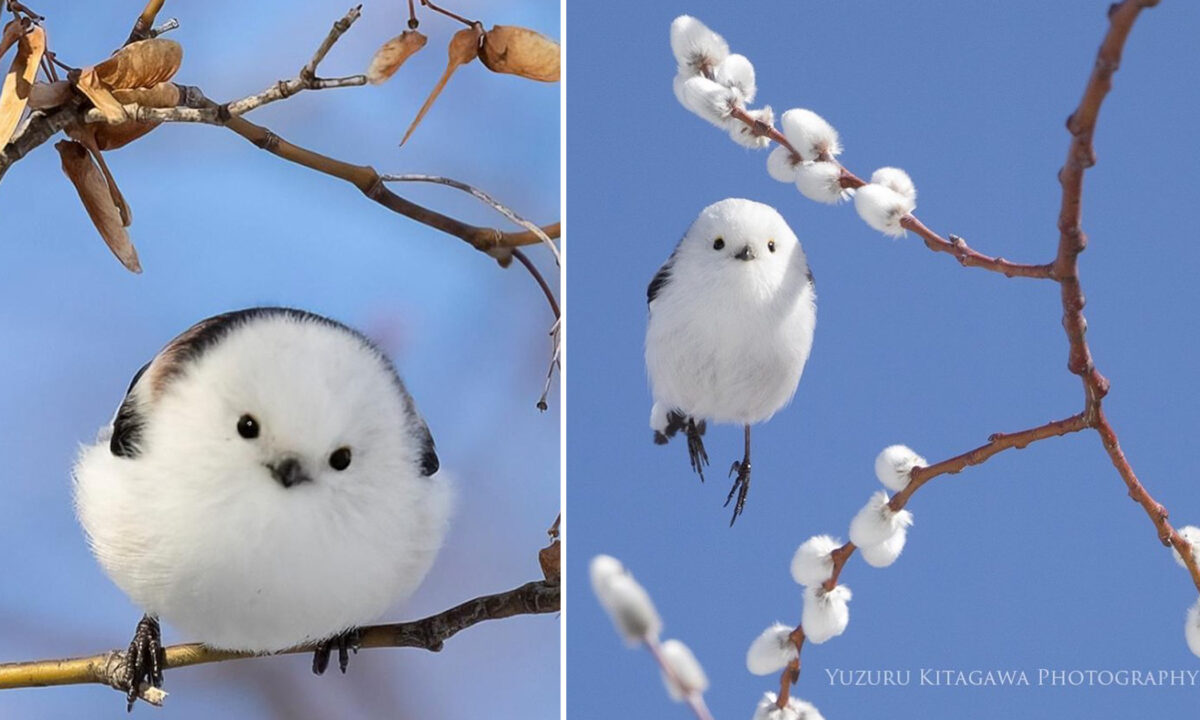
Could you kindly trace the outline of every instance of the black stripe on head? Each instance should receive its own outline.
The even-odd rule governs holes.
[[[114,456],[123,457],[136,457],[138,453],[138,447],[144,426],[144,418],[138,408],[133,396],[134,388],[143,376],[150,364],[146,363],[136,372],[130,384],[125,397],[112,423],[112,435],[110,439],[110,451]]]
[[[226,313],[201,321],[172,341],[160,354],[167,360],[162,370],[156,374],[154,381],[161,388],[184,372],[185,368],[237,328],[256,320],[282,317],[301,323],[314,323],[345,332],[359,341],[363,346],[377,357],[387,370],[402,398],[421,445],[419,466],[423,475],[428,476],[436,473],[440,465],[432,436],[425,421],[420,415],[412,398],[390,359],[375,343],[362,333],[337,321],[308,311],[283,307],[256,307]]]

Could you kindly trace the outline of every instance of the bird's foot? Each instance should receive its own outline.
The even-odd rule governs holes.
[[[143,681],[156,688],[162,687],[163,681],[163,670],[165,666],[165,655],[161,642],[161,628],[156,618],[145,614],[137,626],[134,637],[129,646],[126,654],[123,681],[127,695],[127,711],[131,711],[139,695],[140,686]]]
[[[328,667],[332,651],[336,648],[338,652],[338,663],[341,673],[345,674],[349,661],[349,655],[352,650],[357,655],[361,639],[359,630],[355,628],[339,634],[318,643],[314,653],[312,668],[314,674],[322,675]]]
[[[702,482],[704,482],[703,467],[710,463],[702,440],[706,427],[705,421],[701,420],[698,424],[694,419],[689,419],[685,428],[689,458],[692,469],[698,474]]]
[[[733,462],[730,472],[730,476],[737,475],[724,504],[726,508],[733,499],[736,491],[737,499],[730,523],[731,527],[743,511],[750,484],[751,472],[751,463],[747,460]]]

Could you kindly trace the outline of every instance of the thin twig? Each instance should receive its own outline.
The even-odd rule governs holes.
[[[1063,325],[1069,343],[1068,370],[1082,379],[1084,388],[1084,409],[1074,416],[1017,433],[993,435],[986,445],[933,465],[913,469],[909,483],[887,503],[894,512],[904,507],[916,490],[935,477],[954,473],[983,462],[1003,450],[1024,447],[1038,441],[1086,429],[1094,429],[1127,488],[1129,496],[1142,507],[1156,529],[1160,543],[1175,550],[1184,561],[1193,585],[1200,592],[1200,570],[1192,546],[1168,523],[1168,510],[1153,498],[1138,478],[1120,447],[1118,437],[1103,410],[1102,401],[1110,390],[1110,383],[1096,368],[1086,338],[1087,323],[1082,312],[1085,302],[1078,274],[1078,257],[1088,244],[1081,225],[1082,180],[1085,170],[1096,162],[1092,139],[1101,104],[1111,88],[1112,78],[1119,66],[1124,43],[1141,10],[1157,5],[1159,0],[1123,0],[1109,8],[1110,24],[1079,106],[1066,122],[1072,137],[1066,161],[1058,176],[1063,189],[1059,223],[1060,239],[1056,259],[1050,266],[1023,266],[1030,268],[1049,267],[1048,275],[1027,275],[1052,279],[1060,284]],[[823,587],[827,590],[834,588],[847,561],[856,549],[853,543],[847,543],[831,553],[833,570]],[[798,657],[781,673],[781,705],[786,702],[788,687],[798,679],[800,664]],[[1005,261],[984,259],[965,262],[1001,272]],[[908,215],[901,224],[920,234],[924,226]],[[804,641],[801,626],[792,635],[799,651]],[[848,184],[844,171],[843,186],[850,187],[862,181],[852,177]],[[951,236],[956,248],[966,248],[965,243]]]
[[[965,267],[977,267],[999,273],[1009,277],[1023,277],[1045,279],[1052,279],[1052,265],[1030,265],[1009,262],[1003,258],[988,256],[971,249],[963,238],[952,235],[950,240],[945,239],[919,221],[915,216],[910,214],[900,220],[903,227],[922,237],[926,246],[933,251],[951,254]],[[755,135],[768,138],[789,150],[795,159],[800,159],[800,154],[781,132],[773,126],[752,117],[744,109],[733,107],[732,117],[746,124]],[[856,189],[867,183],[839,164],[842,170],[841,184],[844,188]],[[833,157],[823,159],[836,163]]]
[[[556,265],[561,266],[561,256],[558,248],[550,237],[543,232],[537,225],[523,218],[485,192],[473,186],[450,178],[421,174],[386,174],[381,177],[384,182],[425,182],[446,185],[470,194],[494,209],[516,224],[523,227],[537,235],[552,253]],[[559,316],[557,310],[554,315]]]
[[[148,0],[142,12],[137,19],[125,43],[125,45],[151,37],[150,33],[156,18],[164,3],[164,0]]]
[[[444,641],[461,631],[478,623],[520,615],[554,613],[560,610],[560,585],[538,580],[508,591],[476,598],[437,614],[417,621],[372,626],[361,629],[359,647],[363,649],[412,647],[436,652],[442,649]],[[121,691],[126,660],[124,651],[114,650],[106,653],[75,658],[0,664],[0,689],[102,683]],[[241,652],[215,650],[197,643],[165,647],[166,668],[171,669],[194,665],[265,656]],[[277,655],[314,652],[315,645],[307,645],[272,654]]]
[[[179,28],[180,24],[179,20],[175,18],[170,18],[165,22],[153,28],[149,31],[148,36],[152,38],[160,36]]]
[[[211,124],[226,127],[261,148],[281,158],[351,183],[369,198],[393,211],[463,240],[476,249],[495,257],[504,266],[509,261],[513,248],[543,242],[543,235],[554,239],[560,235],[560,225],[556,223],[540,228],[538,232],[505,232],[492,228],[472,226],[412,202],[388,190],[374,168],[346,163],[292,144],[267,129],[244,120],[239,115],[305,90],[358,85],[360,76],[335,79],[323,79],[307,75],[309,69],[313,72],[332,46],[360,15],[357,6],[336,23],[298,77],[276,83],[262,92],[222,106],[207,98],[198,87],[179,86],[185,99],[183,106],[174,108],[146,108],[138,106],[124,106],[132,119],[150,122],[190,122]],[[78,112],[79,100],[47,114],[36,112],[5,148],[0,151],[0,179],[11,165],[61,130],[75,122],[101,122],[104,118],[96,111]],[[152,2],[146,8],[157,13],[156,3]]]
[[[650,637],[646,641],[646,646],[658,664],[662,672],[667,675],[671,683],[678,688],[682,688],[683,686],[676,674],[666,661],[662,653],[661,646],[657,638]],[[685,695],[685,702],[696,716],[698,720],[714,720],[707,707],[702,694],[693,692]]]

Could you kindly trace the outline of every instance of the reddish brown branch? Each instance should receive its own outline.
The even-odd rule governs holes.
[[[911,214],[900,221],[904,227],[922,236],[930,249],[956,254],[964,265],[978,266],[1000,272],[1053,279],[1060,284],[1063,324],[1069,343],[1068,369],[1082,379],[1085,391],[1084,410],[1068,418],[1016,433],[993,435],[985,445],[933,465],[913,469],[908,485],[893,497],[888,505],[894,512],[903,508],[916,490],[930,480],[944,474],[952,474],[985,461],[1005,449],[1023,448],[1034,442],[1090,428],[1096,429],[1112,462],[1127,487],[1130,498],[1141,506],[1156,528],[1160,542],[1179,553],[1195,586],[1200,591],[1200,570],[1191,545],[1170,525],[1167,509],[1153,498],[1141,483],[1119,445],[1118,436],[1103,411],[1102,403],[1111,383],[1096,369],[1086,338],[1087,323],[1083,313],[1085,299],[1079,279],[1078,257],[1088,244],[1081,223],[1082,186],[1085,170],[1096,163],[1092,139],[1101,104],[1108,94],[1129,32],[1142,9],[1157,5],[1159,0],[1124,0],[1109,8],[1110,27],[1103,41],[1080,104],[1066,123],[1072,137],[1066,161],[1058,175],[1062,188],[1062,201],[1058,225],[1060,237],[1056,259],[1050,266],[1019,266],[1022,272],[1005,272],[1010,264],[998,258],[977,257],[959,237],[947,242],[931,232]],[[833,567],[830,578],[822,586],[827,590],[834,588],[847,561],[856,549],[853,543],[847,543],[831,553]],[[799,155],[778,131],[735,110],[734,116],[753,126],[756,134],[767,136]],[[789,686],[799,678],[800,661],[798,656],[782,672],[779,707],[786,704]],[[861,187],[863,181],[843,168],[842,187]],[[799,651],[803,643],[803,629],[798,626],[791,636]]]
[[[1014,263],[998,257],[994,258],[975,251],[960,237],[952,235],[949,241],[927,227],[916,216],[909,214],[900,221],[902,226],[920,236],[931,251],[953,254],[963,266],[980,268],[1003,274],[1008,277],[1022,277],[1046,279],[1053,279],[1053,265],[1033,265]],[[730,116],[748,125],[754,135],[768,138],[791,151],[794,163],[802,156],[782,133],[773,126],[752,117],[743,108],[733,107]],[[863,180],[839,164],[842,170],[841,184],[843,188],[856,189],[866,184]],[[825,161],[837,163],[833,157],[822,157]]]

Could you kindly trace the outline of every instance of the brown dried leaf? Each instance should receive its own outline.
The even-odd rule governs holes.
[[[162,82],[150,88],[116,89],[112,91],[113,97],[121,104],[134,104],[146,107],[159,108],[168,108],[178,106],[182,97],[178,86],[170,82]]]
[[[29,32],[18,39],[18,51],[0,89],[0,148],[4,147],[9,141],[26,107],[33,84],[45,47],[45,35],[42,27],[34,26]]]
[[[6,23],[0,36],[0,58],[4,55],[10,47],[14,44],[24,35],[28,28],[28,22],[21,18],[16,18]]]
[[[84,145],[76,141],[62,140],[54,145],[60,154],[63,171],[74,185],[91,220],[112,252],[125,267],[136,274],[142,271],[136,251],[121,220],[120,212],[114,203],[104,178]]]
[[[60,106],[67,102],[73,95],[68,81],[63,80],[49,83],[37,82],[31,88],[27,106],[32,109],[47,109]]]
[[[76,88],[82,92],[105,117],[106,121],[110,123],[116,123],[125,122],[128,117],[122,106],[113,96],[109,88],[97,76],[94,67],[89,67],[84,69],[72,78]]]
[[[128,120],[117,124],[94,126],[93,135],[96,147],[99,151],[108,151],[118,149],[143,136],[162,124],[157,122],[144,122]],[[144,107],[165,108],[176,107],[180,102],[181,94],[177,85],[165,81],[151,88],[141,89],[124,89],[112,91],[112,95],[121,105],[136,104]]]
[[[477,57],[479,52],[479,44],[483,34],[482,28],[478,25],[456,32],[450,42],[448,50],[449,59],[447,67],[443,74],[406,132],[400,144],[404,145],[442,91],[450,78],[459,67],[469,63]]]
[[[426,36],[415,30],[406,30],[402,34],[387,41],[374,55],[366,73],[368,81],[373,84],[381,84],[391,77],[408,58],[424,47],[427,41]]]
[[[544,548],[539,551],[539,562],[545,579],[552,583],[560,581],[561,577],[561,552],[559,540],[554,540],[550,545]]]
[[[106,60],[96,65],[94,69],[98,79],[110,89],[149,88],[171,79],[180,67],[183,55],[182,46],[175,41],[163,38],[153,38],[132,43],[123,47]]]
[[[558,82],[560,78],[560,47],[558,43],[539,33],[523,27],[496,25],[484,35],[479,55],[482,63],[493,72],[512,74],[542,82]]]

